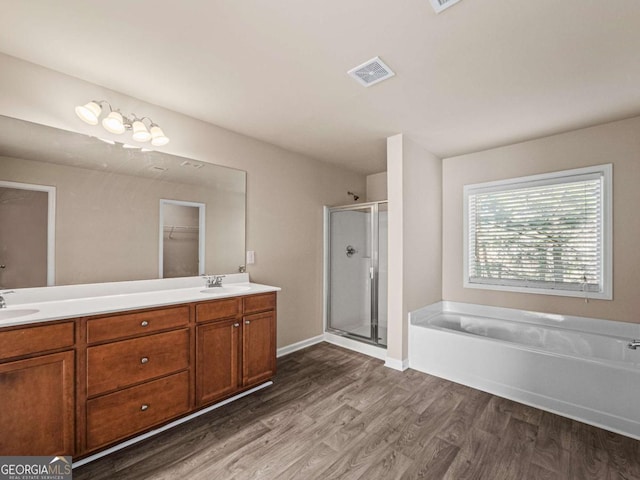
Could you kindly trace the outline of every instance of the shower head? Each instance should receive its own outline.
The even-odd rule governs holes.
[[[348,191],[347,194],[353,197],[354,201],[356,201],[360,198],[359,195],[356,194],[352,192]]]

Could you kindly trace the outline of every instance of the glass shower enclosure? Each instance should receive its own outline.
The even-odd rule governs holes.
[[[340,207],[329,207],[325,209],[326,249],[325,261],[326,281],[326,328],[328,332],[383,347],[387,345],[387,202],[372,202]]]

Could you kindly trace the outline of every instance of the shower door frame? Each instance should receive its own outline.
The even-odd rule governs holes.
[[[324,248],[324,331],[380,347],[386,349],[386,344],[379,343],[379,313],[378,309],[379,293],[379,208],[381,204],[388,205],[388,201],[367,202],[343,206],[329,207],[324,206],[324,233],[325,237]],[[356,211],[358,210],[368,210],[371,215],[371,223],[369,231],[371,242],[371,265],[368,277],[369,281],[370,296],[371,324],[370,336],[368,337],[336,328],[331,326],[331,291],[330,287],[331,273],[331,216],[332,212],[349,211]]]

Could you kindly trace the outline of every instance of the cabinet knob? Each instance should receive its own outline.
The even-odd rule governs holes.
[[[142,326],[140,327],[146,327],[150,324],[149,323],[147,320],[143,320],[140,325]]]
[[[149,407],[149,405],[147,404],[143,404],[142,406],[141,404],[140,410],[142,411],[146,411]]]
[[[233,326],[234,327],[236,328],[239,327],[239,323],[234,323]]]
[[[248,325],[251,323],[249,320],[245,320],[245,324]]]
[[[149,358],[147,357],[142,357],[141,360],[141,364],[145,364],[149,362]]]

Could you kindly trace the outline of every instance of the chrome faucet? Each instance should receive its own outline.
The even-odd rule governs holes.
[[[0,292],[0,308],[7,308],[7,306],[6,302],[3,295],[15,293],[13,290],[9,291]]]
[[[629,349],[637,350],[640,346],[640,340],[634,339],[627,345]]]
[[[207,288],[218,287],[222,287],[222,279],[226,276],[224,275],[203,275],[203,279],[204,277],[206,281],[206,284],[205,284]]]

